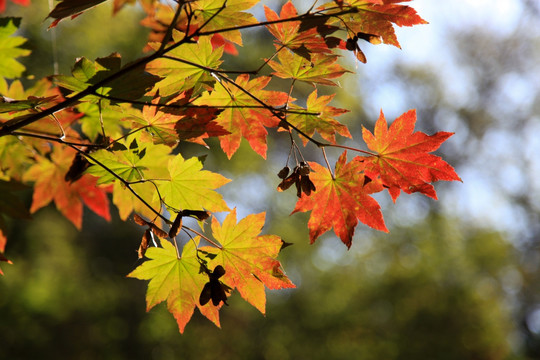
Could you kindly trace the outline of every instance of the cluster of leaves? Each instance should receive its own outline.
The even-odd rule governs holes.
[[[37,82],[25,90],[18,79],[25,69],[16,59],[30,53],[20,47],[25,40],[14,35],[21,19],[7,18],[0,20],[0,185],[2,192],[0,212],[6,216],[26,218],[51,202],[80,230],[82,224],[83,204],[108,221],[110,197],[124,221],[131,216],[144,230],[138,253],[145,261],[128,276],[148,280],[147,309],[165,300],[182,333],[195,309],[219,326],[219,310],[234,290],[264,314],[266,289],[294,288],[276,258],[285,243],[276,235],[260,235],[265,219],[264,213],[250,215],[238,221],[235,208],[231,209],[216,190],[231,180],[205,169],[199,157],[186,159],[172,150],[182,141],[207,146],[206,140],[214,136],[229,159],[235,154],[244,138],[258,155],[267,158],[267,128],[277,128],[290,139],[289,158],[279,174],[278,192],[296,185],[298,199],[294,212],[311,212],[308,224],[311,243],[331,228],[349,248],[358,221],[381,231],[387,231],[379,204],[371,195],[386,189],[395,202],[400,193],[418,192],[436,199],[433,181],[460,179],[449,164],[432,154],[452,133],[440,132],[430,135],[414,131],[416,115],[413,110],[402,115],[389,126],[382,112],[372,133],[365,128],[362,135],[369,151],[337,144],[336,135],[351,137],[347,127],[335,118],[348,111],[331,106],[333,95],[318,95],[318,86],[336,86],[336,80],[349,71],[337,62],[341,53],[352,51],[361,62],[367,61],[357,42],[384,43],[400,47],[392,26],[409,26],[426,23],[402,0],[333,1],[299,15],[291,1],[283,6],[279,15],[265,5],[266,21],[259,21],[248,11],[258,0],[177,0],[172,6],[151,0],[139,0],[148,17],[141,22],[151,29],[146,56],[124,66],[118,53],[94,60],[78,58],[70,75],[55,75]],[[242,44],[242,29],[264,27],[274,36],[273,55],[252,71],[228,69],[223,59],[224,52],[235,55]],[[66,18],[77,16],[105,0],[62,0],[50,14],[52,28]],[[298,142],[320,148],[325,165],[305,160]],[[33,187],[33,202],[27,210],[13,194],[24,186]],[[313,84],[314,90],[303,102],[293,97],[296,83]],[[343,150],[333,170],[325,154],[328,146]],[[285,79],[291,84],[283,91],[266,90],[274,77]],[[5,224],[0,221],[0,261],[5,261]],[[194,218],[198,223],[197,229],[185,225],[184,218]],[[229,212],[221,224],[213,215],[217,212]],[[115,12],[131,1],[114,0]],[[347,151],[360,154],[348,161]],[[210,217],[210,226],[203,226]]]

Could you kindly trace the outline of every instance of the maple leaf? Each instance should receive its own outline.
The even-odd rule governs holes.
[[[295,105],[288,106],[290,110],[296,111],[287,115],[287,121],[307,135],[311,137],[316,130],[325,140],[335,144],[335,134],[337,133],[346,137],[352,137],[346,126],[338,122],[334,117],[341,115],[349,111],[326,105],[334,98],[335,94],[317,97],[317,90],[314,90],[308,97],[305,110]],[[308,138],[302,137],[304,145],[308,142]]]
[[[381,37],[384,43],[400,47],[400,45],[394,32],[393,24],[400,26],[411,26],[419,24],[427,24],[427,22],[420,17],[413,8],[405,5],[399,5],[398,3],[406,2],[411,0],[355,0],[351,1],[343,1],[343,6],[356,8],[357,11],[342,15],[338,18],[332,20],[337,23],[344,22],[348,30],[355,34],[360,33],[372,34]],[[335,3],[327,3],[319,9],[335,8]]]
[[[209,262],[209,266],[220,265],[226,270],[222,278],[223,283],[232,288],[236,288],[243,298],[264,314],[266,301],[265,286],[270,289],[294,288],[295,286],[282,271],[280,263],[276,260],[282,245],[280,237],[273,235],[259,235],[265,220],[265,213],[253,214],[249,215],[237,223],[236,208],[225,218],[222,225],[213,217],[211,226],[214,238],[221,244],[221,248],[211,247],[205,247],[200,249],[216,256]]]
[[[376,181],[367,181],[363,172],[363,164],[358,161],[347,162],[346,151],[339,158],[336,164],[334,178],[328,169],[317,163],[310,162],[310,166],[314,171],[310,177],[317,190],[309,196],[303,193],[292,213],[311,211],[311,215],[308,224],[311,243],[333,227],[335,232],[346,246],[350,248],[355,228],[359,220],[370,227],[387,232],[379,204],[369,195],[383,190],[381,183]]]
[[[175,318],[182,334],[193,314],[195,307],[199,308],[200,312],[219,327],[219,307],[213,306],[199,306],[199,295],[208,279],[207,275],[201,271],[201,266],[197,257],[198,237],[184,246],[179,260],[175,247],[169,242],[165,240],[161,241],[163,248],[152,247],[147,250],[145,256],[149,259],[126,276],[143,280],[150,280],[148,286],[146,297],[147,312],[156,305],[166,300],[168,309]]]
[[[143,128],[151,133],[153,142],[157,144],[165,144],[170,146],[178,144],[178,137],[176,133],[175,126],[180,117],[174,114],[161,111],[157,105],[160,104],[161,98],[157,93],[151,101],[151,105],[144,106],[142,111],[141,116],[134,116],[130,118],[134,120],[133,128],[136,129]],[[184,98],[185,94],[182,93],[174,97],[172,101]]]
[[[280,121],[267,109],[261,107],[261,103],[254,99],[255,97],[269,106],[280,106],[286,103],[288,97],[286,93],[282,92],[263,90],[272,78],[261,76],[250,80],[249,75],[243,74],[237,77],[235,82],[238,86],[228,85],[224,81],[210,93],[204,93],[194,104],[225,108],[214,121],[231,134],[220,136],[220,145],[230,159],[240,146],[242,136],[246,139],[255,152],[266,158],[267,145],[266,141],[267,131],[264,127],[276,127]]]
[[[332,86],[337,85],[331,80],[339,77],[348,71],[336,63],[338,55],[316,54],[312,54],[310,60],[291,52],[282,50],[277,55],[279,62],[272,60],[268,63],[275,71],[273,74],[281,78],[298,80],[308,82],[313,84],[317,83]]]
[[[113,105],[107,100],[103,100],[98,103],[86,102],[78,104],[76,108],[82,117],[78,122],[81,126],[82,131],[91,141],[95,141],[104,134],[110,138],[119,138],[124,135],[124,130],[128,125],[122,121],[129,117],[133,113],[137,111],[126,104]]]
[[[311,26],[305,21],[287,21],[289,22],[274,23],[266,26],[271,33],[276,37],[276,48],[283,46],[288,48],[302,57],[310,59],[310,53],[331,53],[326,40],[321,36],[321,32],[325,35],[338,28],[330,28],[326,27],[324,32],[320,23]],[[296,8],[289,0],[282,8],[279,16],[272,10],[264,5],[265,14],[268,21],[276,21],[296,17],[298,14]]]
[[[12,36],[20,26],[21,18],[8,17],[4,18],[0,18],[0,78],[4,77],[10,79],[16,78],[20,77],[26,68],[15,59],[22,56],[27,56],[32,52],[29,50],[20,48],[20,46],[26,42],[25,38],[18,36]]]
[[[106,57],[98,58],[94,62],[83,57],[78,59],[72,69],[72,76],[56,75],[54,79],[57,85],[63,88],[76,93],[83,91],[116,73],[122,69],[121,62],[121,57],[119,53],[114,53]],[[142,66],[112,80],[95,91],[96,94],[112,97],[113,99],[126,100],[136,100],[143,96],[147,91],[151,90],[154,84],[162,78],[147,73]],[[103,97],[92,95],[85,98],[88,101],[99,102],[103,101]]]
[[[204,140],[209,137],[216,137],[230,134],[230,132],[226,130],[214,120],[221,111],[220,109],[202,106],[196,108],[186,109],[185,116],[176,123],[175,128],[179,140],[184,140],[196,143],[208,147]]]
[[[192,19],[192,26],[203,31],[215,31],[230,28],[233,26],[245,26],[258,23],[256,19],[252,14],[243,11],[251,8],[259,2],[258,0],[200,0],[195,2],[191,5],[196,19]],[[233,30],[220,33],[224,38],[237,44],[242,46],[242,40],[240,30]]]
[[[108,221],[110,220],[109,203],[106,193],[106,189],[97,186],[97,179],[89,175],[85,175],[75,182],[71,183],[65,180],[65,176],[72,162],[76,152],[71,148],[55,145],[50,156],[51,160],[40,156],[37,161],[25,174],[23,178],[26,181],[34,181],[34,192],[30,212],[32,213],[45,206],[54,200],[57,209],[79,229],[82,225],[83,203],[96,213]]]
[[[140,133],[129,137],[122,141],[117,143],[115,151],[99,150],[92,154],[93,159],[97,161],[128,183],[135,192],[155,209],[161,209],[159,199],[155,199],[156,187],[151,181],[155,179],[165,179],[168,175],[167,164],[172,155],[170,155],[171,148],[165,145],[155,145],[151,143],[144,143],[140,137]],[[128,190],[124,184],[102,166],[95,164],[88,168],[87,172],[99,178],[98,183],[102,184],[114,182],[113,191],[113,202],[118,208],[120,217],[124,220],[134,211],[150,218],[156,214]]]
[[[155,89],[158,90],[160,95],[164,97],[194,88],[193,93],[197,94],[204,89],[204,85],[210,85],[214,83],[215,79],[211,74],[212,69],[217,70],[222,62],[220,59],[223,53],[223,48],[213,49],[209,37],[200,37],[196,43],[185,43],[168,52],[166,58],[160,58],[149,63],[145,68],[151,73],[164,78],[156,84]],[[173,34],[173,38],[176,43],[184,37],[179,31],[174,30]],[[160,43],[151,43],[150,46],[154,49],[159,49]]]
[[[14,3],[24,6],[29,6],[30,4],[30,0],[10,0]],[[5,12],[7,0],[0,0],[0,13]]]
[[[397,199],[401,190],[407,193],[420,192],[429,197],[437,199],[436,192],[430,182],[442,180],[448,181],[461,180],[452,167],[439,157],[428,153],[438,149],[443,142],[454,134],[449,132],[438,132],[433,135],[428,135],[422,132],[413,132],[416,120],[416,110],[410,110],[396,119],[389,128],[382,110],[375,126],[374,134],[365,128],[362,129],[363,138],[370,150],[377,152],[376,156],[360,157],[356,160],[364,162],[366,175],[375,178],[379,176],[383,184],[388,188],[393,200]]]
[[[70,17],[73,19],[80,15],[83,12],[98,5],[107,0],[63,0],[55,6],[55,8],[48,14],[47,18],[54,18],[54,20],[49,27],[49,29],[57,26],[58,23],[65,18]]]
[[[157,106],[161,99],[157,94],[152,101],[152,105],[144,106],[142,113],[135,113],[130,117],[134,122],[134,128],[144,128],[151,134],[153,143],[163,143],[171,146],[177,144],[179,140],[186,140],[206,146],[205,139],[211,136],[219,136],[229,134],[229,132],[225,130],[214,121],[220,110],[215,108],[203,107],[190,107],[191,90],[180,93],[165,103],[163,107]]]
[[[173,159],[169,160],[168,167],[169,174],[165,179],[168,181],[158,181],[158,188],[164,201],[170,206],[177,209],[205,209],[213,212],[230,210],[221,195],[213,190],[231,181],[219,174],[202,169],[202,163],[195,157],[186,160],[180,155],[176,155]]]

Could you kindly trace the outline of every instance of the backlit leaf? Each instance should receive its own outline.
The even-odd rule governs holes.
[[[338,78],[348,71],[336,63],[338,55],[314,54],[313,53],[310,60],[286,50],[281,50],[277,57],[279,62],[272,60],[268,64],[275,70],[274,75],[283,78],[303,81],[314,84],[319,84],[333,86],[337,85],[331,79]]]
[[[276,37],[276,49],[282,46],[286,47],[301,56],[310,59],[311,53],[331,53],[327,43],[319,31],[325,30],[324,35],[333,31],[326,26],[324,26],[324,22],[318,26],[309,26],[306,19],[304,22],[300,21],[290,21],[271,24],[267,26],[268,30]],[[268,21],[275,21],[295,17],[298,15],[297,10],[289,0],[282,8],[279,16],[272,10],[266,6],[264,8],[266,17]]]
[[[4,18],[0,18],[0,77],[4,77],[10,79],[19,78],[25,70],[24,66],[16,60],[18,57],[27,56],[32,52],[30,50],[19,48],[26,42],[25,38],[18,36],[11,36],[16,32],[20,25],[21,18],[8,17]]]
[[[411,110],[398,117],[389,128],[382,110],[376,123],[374,134],[364,128],[362,132],[364,140],[369,148],[377,153],[377,156],[357,157],[357,160],[365,162],[365,173],[372,178],[380,177],[384,185],[388,187],[394,201],[398,197],[401,190],[407,193],[420,192],[427,196],[437,199],[436,192],[430,183],[441,180],[449,181],[456,180],[462,181],[452,167],[439,157],[428,153],[438,149],[443,142],[454,134],[447,132],[439,132],[433,135],[428,135],[422,132],[413,132],[416,120],[416,110]]]
[[[167,300],[167,308],[176,319],[180,331],[182,334],[193,314],[195,307],[198,307],[202,314],[219,326],[219,306],[199,306],[199,295],[208,279],[205,273],[200,271],[201,266],[197,258],[196,244],[199,240],[195,239],[184,246],[180,259],[178,259],[175,247],[169,242],[165,240],[161,241],[163,248],[150,247],[145,254],[148,259],[127,276],[143,280],[149,280],[146,298],[147,311],[163,301]]]
[[[202,163],[195,157],[186,160],[180,155],[176,155],[173,159],[169,160],[168,167],[167,166],[169,175],[162,181],[157,182],[160,193],[165,202],[170,206],[176,209],[205,209],[212,212],[227,211],[229,209],[221,195],[213,190],[231,181],[218,173],[214,173],[206,170],[202,170]]]
[[[355,228],[359,220],[370,227],[387,232],[379,204],[369,195],[384,190],[380,182],[372,181],[366,183],[363,171],[363,163],[356,161],[347,162],[346,151],[339,158],[336,164],[334,179],[328,169],[317,163],[309,163],[313,171],[310,176],[317,190],[309,196],[303,193],[292,213],[311,211],[311,215],[308,224],[311,243],[333,227],[336,234],[347,247],[351,246]]]
[[[281,239],[274,235],[259,235],[264,224],[265,214],[263,213],[249,215],[237,223],[236,208],[230,213],[221,225],[214,217],[212,221],[212,230],[214,238],[221,244],[222,248],[208,247],[203,248],[209,253],[216,255],[209,263],[210,267],[221,265],[226,270],[225,275],[220,279],[229,287],[237,289],[243,298],[264,314],[266,301],[265,286],[270,289],[294,288],[295,286],[282,271],[280,263],[276,260],[282,245]]]
[[[97,186],[97,179],[89,175],[85,175],[75,182],[71,183],[65,180],[65,176],[72,162],[75,155],[75,150],[67,147],[55,146],[51,155],[51,160],[44,157],[39,157],[36,163],[25,173],[24,180],[34,182],[34,192],[30,212],[32,213],[54,201],[58,210],[79,229],[82,227],[83,202],[95,213],[110,221],[109,204],[105,189]]]
[[[220,136],[220,145],[229,158],[236,152],[240,145],[243,136],[254,150],[265,159],[267,146],[266,140],[267,132],[266,127],[276,127],[280,121],[268,110],[262,107],[260,102],[256,101],[253,96],[270,106],[276,107],[285,104],[288,98],[287,94],[283,92],[263,90],[270,81],[270,77],[261,76],[250,80],[248,75],[238,75],[235,82],[239,87],[232,85],[225,81],[216,86],[212,93],[204,93],[194,104],[225,108],[214,121],[231,134]]]
[[[168,53],[168,57],[155,60],[149,63],[145,69],[151,73],[164,78],[156,84],[156,88],[161,96],[167,96],[191,89],[195,87],[194,93],[196,94],[204,89],[204,85],[211,85],[215,82],[215,78],[211,74],[209,69],[218,69],[222,62],[220,59],[223,53],[223,49],[221,48],[214,50],[208,38],[203,36],[195,43],[184,43]],[[179,41],[184,35],[175,30],[173,34],[174,41]],[[151,44],[154,49],[160,47],[158,43]]]
[[[410,0],[352,0],[352,1],[342,1],[344,7],[355,7],[358,11],[342,15],[333,20],[336,24],[344,22],[348,30],[354,33],[364,33],[376,35],[381,37],[384,43],[400,47],[392,24],[399,26],[411,26],[419,24],[427,24],[427,22],[417,15],[416,11],[412,8],[406,5],[399,4]],[[335,4],[332,2],[324,5],[320,8],[335,8]]]
[[[295,111],[287,115],[287,121],[303,132],[307,135],[312,136],[316,131],[326,140],[335,144],[335,135],[336,133],[346,137],[352,137],[347,127],[333,118],[348,112],[348,110],[336,108],[328,105],[335,95],[317,96],[317,90],[314,90],[308,97],[306,105],[306,110],[295,105],[292,105],[288,108]],[[302,141],[306,144],[308,139],[301,137]]]

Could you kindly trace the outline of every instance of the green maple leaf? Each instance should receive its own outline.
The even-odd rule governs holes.
[[[218,108],[226,107],[214,121],[231,134],[220,136],[220,145],[229,158],[238,150],[243,136],[254,150],[265,159],[267,146],[266,140],[267,132],[266,127],[276,127],[280,121],[268,110],[261,107],[261,103],[252,97],[257,98],[270,106],[276,107],[285,104],[288,97],[286,93],[282,92],[263,90],[272,78],[261,76],[250,80],[248,75],[243,74],[236,78],[235,83],[244,89],[243,91],[238,87],[223,82],[210,93],[205,93],[194,103],[198,105],[205,105]]]
[[[133,190],[155,209],[159,210],[161,205],[159,199],[155,199],[156,187],[151,181],[158,179],[166,179],[168,175],[167,166],[169,159],[173,157],[170,147],[163,145],[155,145],[151,143],[144,143],[139,136],[134,135],[118,143],[118,149],[113,151],[105,150],[99,150],[91,154],[93,158],[127,182]],[[99,178],[98,183],[101,184],[113,182],[113,202],[118,208],[121,218],[126,219],[133,210],[151,218],[156,215],[127,188],[123,183],[103,167],[95,163],[87,169],[87,172]]]
[[[258,0],[200,0],[193,3],[192,7],[196,16],[193,22],[194,27],[199,28],[204,24],[202,31],[214,31],[227,28],[234,26],[244,26],[258,23],[256,19],[252,14],[243,11],[251,8],[259,2]],[[237,44],[242,45],[241,32],[236,30],[220,33],[224,38]]]
[[[177,209],[205,209],[213,212],[230,210],[220,194],[213,190],[231,181],[218,173],[214,173],[206,170],[202,170],[202,163],[195,157],[186,160],[180,155],[178,155],[170,160],[167,167],[169,174],[166,181],[158,181],[158,188],[163,199],[170,206]]]
[[[210,85],[214,83],[215,79],[207,69],[218,69],[222,62],[220,59],[223,53],[223,48],[213,49],[209,38],[205,37],[200,37],[197,43],[185,43],[167,53],[167,58],[160,58],[149,63],[146,68],[150,73],[163,77],[163,79],[156,84],[155,88],[161,96],[167,96],[181,92],[195,87],[194,93],[196,94],[203,89],[204,84]],[[185,36],[176,30],[172,33],[174,41],[179,41]],[[152,43],[151,46],[155,49],[159,48],[160,43]]]
[[[22,56],[28,56],[32,51],[18,47],[26,42],[25,38],[18,36],[11,36],[16,32],[20,25],[21,18],[8,17],[0,19],[0,77],[11,79],[20,77],[26,68],[15,59]]]
[[[273,74],[281,78],[299,80],[315,84],[315,83],[332,86],[337,85],[331,80],[339,77],[348,71],[336,63],[338,55],[316,54],[312,54],[310,60],[289,51],[283,50],[278,53],[278,57],[279,63],[273,60],[268,63],[275,71]]]
[[[77,110],[84,115],[79,121],[82,131],[91,141],[95,141],[103,132],[110,138],[118,138],[122,136],[127,125],[123,120],[130,116],[130,115],[137,110],[129,107],[129,104],[122,104],[118,106],[110,105],[110,101],[104,100],[98,105],[97,103],[85,102],[77,105]],[[103,124],[103,131],[101,125],[101,124]]]
[[[348,110],[336,108],[327,104],[334,98],[335,94],[326,96],[317,97],[317,90],[314,90],[308,97],[305,109],[294,105],[290,106],[289,109],[296,111],[287,115],[287,121],[310,137],[317,131],[324,139],[335,144],[335,134],[337,133],[346,137],[352,137],[346,126],[338,122],[334,117],[341,115],[349,111]],[[305,144],[309,141],[302,136],[302,140]]]
[[[279,237],[274,235],[259,235],[265,220],[265,214],[263,213],[249,215],[237,223],[235,208],[226,218],[222,225],[213,217],[212,222],[212,231],[215,238],[221,244],[221,248],[209,247],[202,248],[209,253],[216,255],[209,263],[210,268],[221,264],[225,270],[225,275],[220,279],[229,287],[237,289],[243,298],[264,314],[266,301],[265,286],[270,289],[294,288],[295,286],[282,271],[280,263],[276,259],[283,243]]]
[[[121,58],[118,53],[114,53],[106,57],[99,58],[94,62],[83,57],[79,58],[72,69],[72,76],[59,75],[54,77],[56,84],[61,87],[76,93],[83,91],[89,87],[96,84],[121,70]],[[124,74],[108,82],[102,87],[98,88],[94,93],[124,100],[134,100],[138,99],[151,89],[160,78],[145,72],[143,67],[131,69],[128,74]],[[98,102],[103,99],[98,96],[88,96],[86,99],[93,102]]]
[[[199,296],[206,282],[208,282],[208,277],[205,273],[200,271],[201,267],[197,257],[196,248],[199,238],[189,242],[183,247],[181,258],[178,259],[175,247],[169,242],[165,240],[161,241],[163,248],[149,248],[145,255],[149,260],[145,262],[127,276],[143,280],[150,280],[148,286],[146,297],[147,312],[156,305],[166,300],[168,309],[175,318],[179,327],[180,332],[182,333],[193,314],[195,307],[198,307],[202,314],[219,326],[219,307],[211,306],[199,306]]]

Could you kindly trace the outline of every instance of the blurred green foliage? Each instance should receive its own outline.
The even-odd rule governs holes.
[[[222,331],[197,313],[183,335],[179,334],[175,321],[162,305],[146,314],[144,310],[145,283],[124,277],[137,262],[135,250],[142,231],[129,225],[108,224],[88,213],[85,233],[79,233],[52,209],[45,209],[31,222],[13,225],[9,253],[15,264],[5,267],[5,275],[0,282],[0,348],[5,359],[66,358],[75,359],[177,359],[423,359],[508,359],[512,351],[509,334],[513,332],[503,288],[520,285],[507,282],[508,274],[519,271],[515,266],[515,253],[499,234],[483,231],[462,231],[455,222],[435,215],[414,227],[392,229],[392,235],[363,234],[348,253],[337,240],[329,238],[314,246],[307,246],[304,231],[290,231],[286,238],[299,240],[283,251],[284,265],[299,289],[270,293],[266,318],[247,304],[236,294],[230,299],[230,306],[222,310]]]

